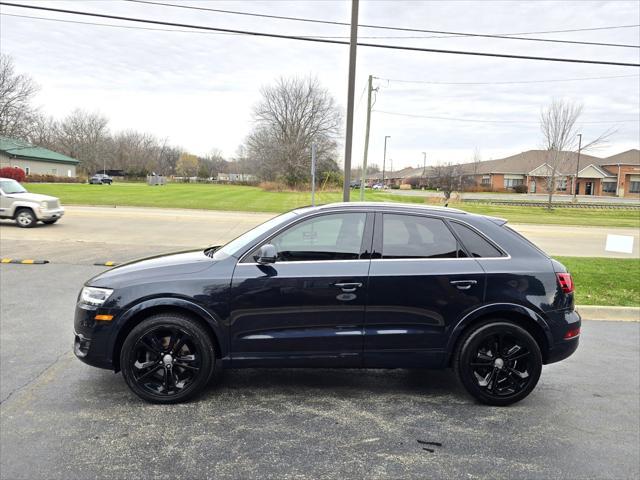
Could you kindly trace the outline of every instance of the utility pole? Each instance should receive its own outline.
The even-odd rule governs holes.
[[[357,35],[358,19],[358,12],[359,0],[352,0],[351,22],[350,41],[349,67],[348,86],[347,112],[345,142],[344,169],[343,201],[348,202],[350,199],[350,184],[351,168],[352,146],[354,105],[355,78],[356,72]]]
[[[423,180],[422,178],[422,183],[421,187],[424,187],[426,184],[425,178],[426,174],[426,152],[422,152],[423,156],[423,170],[422,174]]]
[[[371,106],[372,86],[372,75],[369,75],[368,80],[368,91],[367,114],[365,136],[365,141],[363,162],[362,169],[361,181],[360,190],[360,200],[363,201],[365,192],[365,185],[367,166],[369,139],[370,126],[371,112],[372,104]]]
[[[384,139],[384,150],[383,159],[382,178],[382,184],[384,190],[385,180],[385,165],[386,161],[387,143],[387,139],[392,138],[389,136],[385,136]]]
[[[577,156],[576,169],[576,174],[574,180],[574,188],[573,203],[577,202],[578,181],[579,167],[580,163],[581,143],[582,135],[580,132],[578,135],[579,139],[579,143]]]
[[[316,170],[316,163],[317,147],[315,143],[312,144],[311,159],[311,205],[315,207],[315,192],[316,174],[315,176]]]

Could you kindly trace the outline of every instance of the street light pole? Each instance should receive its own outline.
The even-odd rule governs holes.
[[[349,67],[348,86],[347,113],[346,123],[345,142],[344,171],[343,201],[348,202],[350,198],[350,186],[352,145],[354,106],[354,99],[356,68],[357,38],[358,14],[359,0],[352,0],[351,20],[350,41]]]
[[[422,152],[423,156],[423,170],[422,174],[423,180],[423,185],[420,185],[424,187],[425,186],[424,183],[425,183],[424,178],[426,175],[426,152]]]
[[[385,179],[385,167],[386,161],[387,143],[387,139],[392,138],[389,136],[385,136],[384,139],[384,149],[383,160],[382,179],[382,185],[384,189]]]
[[[580,132],[578,135],[579,139],[579,143],[577,155],[576,170],[576,172],[574,180],[574,192],[573,199],[574,203],[577,202],[578,181],[579,167],[580,163],[581,143],[582,135]]]

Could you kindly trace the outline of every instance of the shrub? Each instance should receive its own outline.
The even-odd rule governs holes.
[[[515,192],[516,193],[527,193],[528,191],[527,185],[523,184],[521,184],[513,187],[513,189]]]
[[[262,190],[269,191],[274,191],[279,192],[283,191],[288,190],[288,188],[285,184],[281,182],[271,181],[264,181],[259,184],[259,186]]]
[[[25,171],[18,167],[4,167],[0,169],[0,177],[8,178],[13,179],[19,182],[24,181],[25,177]]]
[[[34,183],[84,183],[87,181],[85,177],[70,177],[58,176],[50,174],[31,174],[27,176],[25,182]]]

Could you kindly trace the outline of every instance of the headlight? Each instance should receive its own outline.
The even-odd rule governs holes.
[[[99,306],[103,304],[109,298],[113,291],[112,289],[101,288],[91,287],[84,287],[81,292],[80,297],[80,301],[83,303],[94,306]]]
[[[48,208],[48,204],[47,201],[41,201],[40,204],[40,209],[45,210],[49,209]]]

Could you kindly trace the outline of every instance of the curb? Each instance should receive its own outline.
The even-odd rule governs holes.
[[[575,308],[581,316],[583,320],[596,320],[620,321],[631,322],[640,322],[640,307],[627,307],[605,306],[583,306],[577,305]]]
[[[112,261],[109,261],[105,262],[97,262],[92,265],[99,266],[106,266],[111,267],[120,265],[119,264],[119,263]]]
[[[1,258],[0,263],[5,264],[48,264],[49,262],[50,261],[46,260],[22,259]]]

